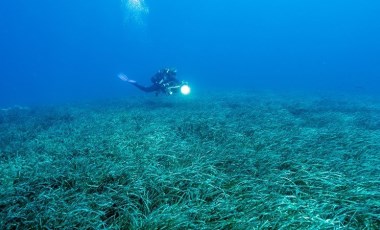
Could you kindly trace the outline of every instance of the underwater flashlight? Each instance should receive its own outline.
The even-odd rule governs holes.
[[[190,94],[190,90],[191,91],[189,86],[186,84],[185,84],[181,86],[180,90],[183,95],[187,95]]]

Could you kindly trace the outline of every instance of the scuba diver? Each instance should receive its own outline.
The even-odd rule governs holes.
[[[122,80],[127,82],[133,85],[139,89],[145,92],[155,92],[156,95],[159,95],[161,93],[168,95],[172,95],[172,94],[180,92],[185,95],[190,94],[190,89],[187,82],[180,82],[176,77],[177,72],[175,69],[165,68],[160,70],[154,75],[151,78],[152,86],[143,86],[138,83],[134,80],[128,78],[125,74],[121,73],[117,76]]]

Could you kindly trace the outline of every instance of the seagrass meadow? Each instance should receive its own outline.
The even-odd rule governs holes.
[[[0,229],[217,229],[380,229],[380,99],[375,97],[322,94],[278,94],[265,92],[219,93],[184,97],[157,97],[148,95],[115,100],[87,102],[55,106],[33,107],[28,109],[12,108],[0,111]]]

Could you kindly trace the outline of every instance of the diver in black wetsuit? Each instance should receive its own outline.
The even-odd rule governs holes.
[[[167,95],[171,95],[175,93],[179,92],[180,88],[184,83],[179,81],[176,77],[176,70],[174,69],[165,68],[160,70],[151,78],[152,85],[150,86],[143,86],[139,84],[134,80],[129,79],[127,76],[121,73],[117,76],[122,80],[125,81],[135,86],[141,90],[145,92],[155,92],[157,96],[158,94],[163,93]]]

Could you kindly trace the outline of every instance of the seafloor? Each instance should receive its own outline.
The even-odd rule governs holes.
[[[380,229],[380,99],[369,96],[356,96],[324,94],[281,94],[251,92],[226,94],[221,92],[210,95],[202,95],[186,97],[161,97],[149,96],[42,107],[4,109],[0,111],[0,229],[55,228],[80,229],[337,229]]]

